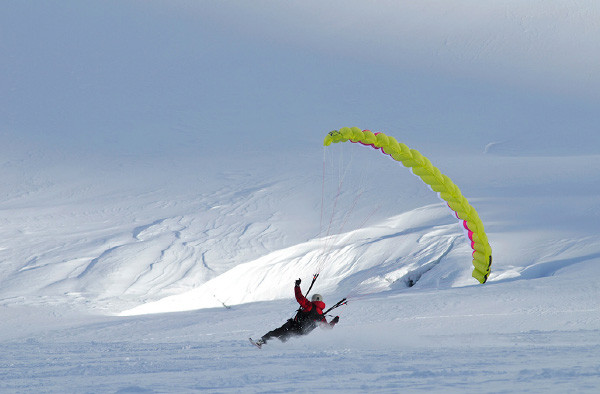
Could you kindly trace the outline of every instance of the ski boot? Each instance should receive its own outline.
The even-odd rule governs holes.
[[[263,347],[261,346],[267,342],[262,339],[258,339],[260,340],[255,341],[251,338],[249,338],[249,339],[252,344],[260,349]]]

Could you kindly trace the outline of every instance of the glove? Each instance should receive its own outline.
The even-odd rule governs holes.
[[[339,321],[339,316],[337,316],[330,322],[333,324],[337,324]]]
[[[301,279],[297,279],[295,282],[295,286],[299,286],[301,283]]]

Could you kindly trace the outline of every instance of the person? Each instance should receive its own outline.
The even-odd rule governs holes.
[[[302,295],[300,287],[301,279],[295,281],[294,291],[296,300],[300,304],[300,308],[294,318],[289,320],[280,327],[269,332],[264,335],[257,341],[250,341],[260,348],[269,340],[273,338],[277,338],[283,342],[287,341],[291,337],[305,335],[314,330],[318,325],[324,328],[332,328],[339,322],[339,316],[337,316],[328,323],[323,313],[325,306],[321,294],[314,294],[310,301]]]

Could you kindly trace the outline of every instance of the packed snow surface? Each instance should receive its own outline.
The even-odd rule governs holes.
[[[5,392],[448,392],[596,392],[600,391],[600,150],[599,6],[593,2],[562,3],[544,2],[378,2],[376,7],[362,2],[267,2],[258,7],[249,3],[206,1],[32,4],[8,0],[1,7],[0,85],[0,391]],[[492,274],[483,286],[471,277],[471,249],[462,228],[446,204],[399,163],[371,148],[348,143],[321,147],[327,131],[347,126],[382,131],[424,154],[459,186],[481,217],[493,251]],[[320,273],[314,287],[329,307],[344,297],[349,301],[327,317],[341,316],[337,327],[280,343],[273,339],[259,350],[249,343],[294,316],[293,283],[300,277],[305,292],[314,273]]]

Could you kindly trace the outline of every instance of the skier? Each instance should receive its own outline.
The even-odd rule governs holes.
[[[265,334],[257,341],[249,340],[255,345],[260,348],[270,339],[275,337],[284,342],[292,336],[299,336],[308,334],[319,325],[323,328],[332,328],[339,322],[339,316],[337,316],[328,323],[323,313],[325,305],[320,294],[315,294],[311,297],[311,301],[302,295],[300,287],[301,279],[296,279],[294,290],[296,299],[301,307],[294,318],[289,320],[282,326]]]

